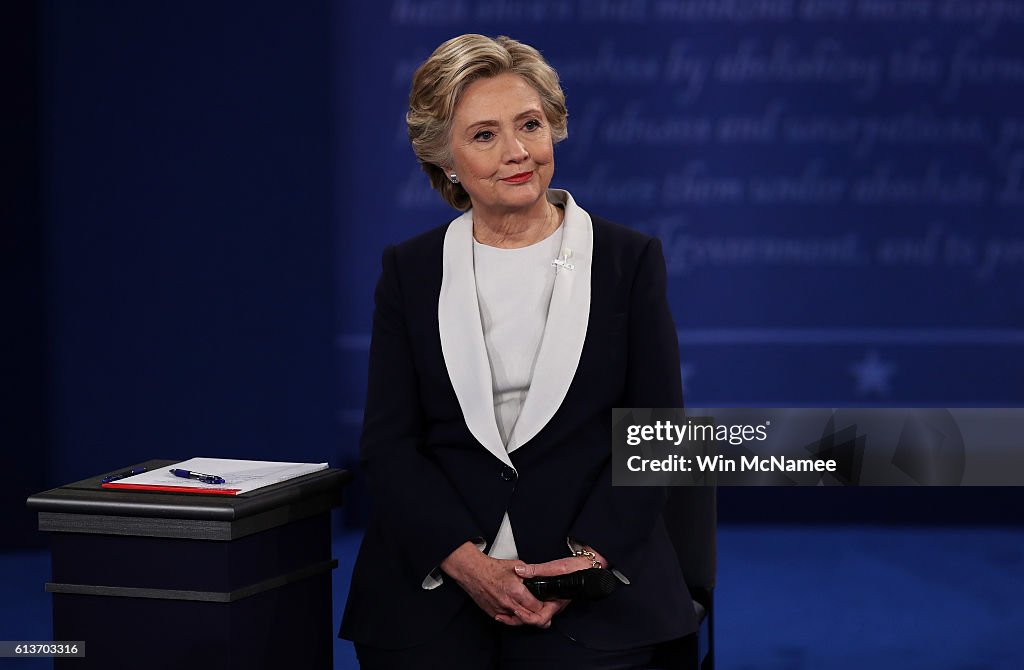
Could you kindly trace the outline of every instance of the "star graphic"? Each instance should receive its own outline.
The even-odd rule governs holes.
[[[856,379],[856,393],[861,396],[873,393],[879,395],[888,395],[890,391],[890,378],[896,370],[895,366],[883,361],[876,350],[871,350],[866,352],[862,360],[849,366],[849,371]]]

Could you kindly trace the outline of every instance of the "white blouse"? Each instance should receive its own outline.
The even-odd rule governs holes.
[[[514,249],[492,247],[473,241],[474,273],[484,339],[490,366],[495,417],[502,441],[508,444],[529,389],[541,341],[544,333],[555,277],[552,261],[557,257],[563,229],[559,226],[550,236],[530,246]]]

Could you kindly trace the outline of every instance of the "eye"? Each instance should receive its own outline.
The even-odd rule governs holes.
[[[479,132],[474,136],[474,140],[486,142],[491,140],[494,136],[493,132],[488,130],[484,130]]]
[[[535,130],[541,127],[541,122],[535,119],[531,119],[524,124],[524,128],[529,131]]]

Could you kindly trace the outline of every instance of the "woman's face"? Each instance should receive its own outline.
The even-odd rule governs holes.
[[[488,78],[478,79],[466,87],[454,111],[451,140],[451,151],[454,165],[445,167],[446,174],[456,173],[476,210],[500,215],[528,209],[544,197],[553,175],[554,163],[552,135],[537,91],[521,76],[507,73]]]

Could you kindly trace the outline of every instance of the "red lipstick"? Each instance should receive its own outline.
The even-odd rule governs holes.
[[[532,177],[533,173],[532,171],[521,173],[502,179],[502,181],[513,184],[518,184],[523,183],[527,181]]]

